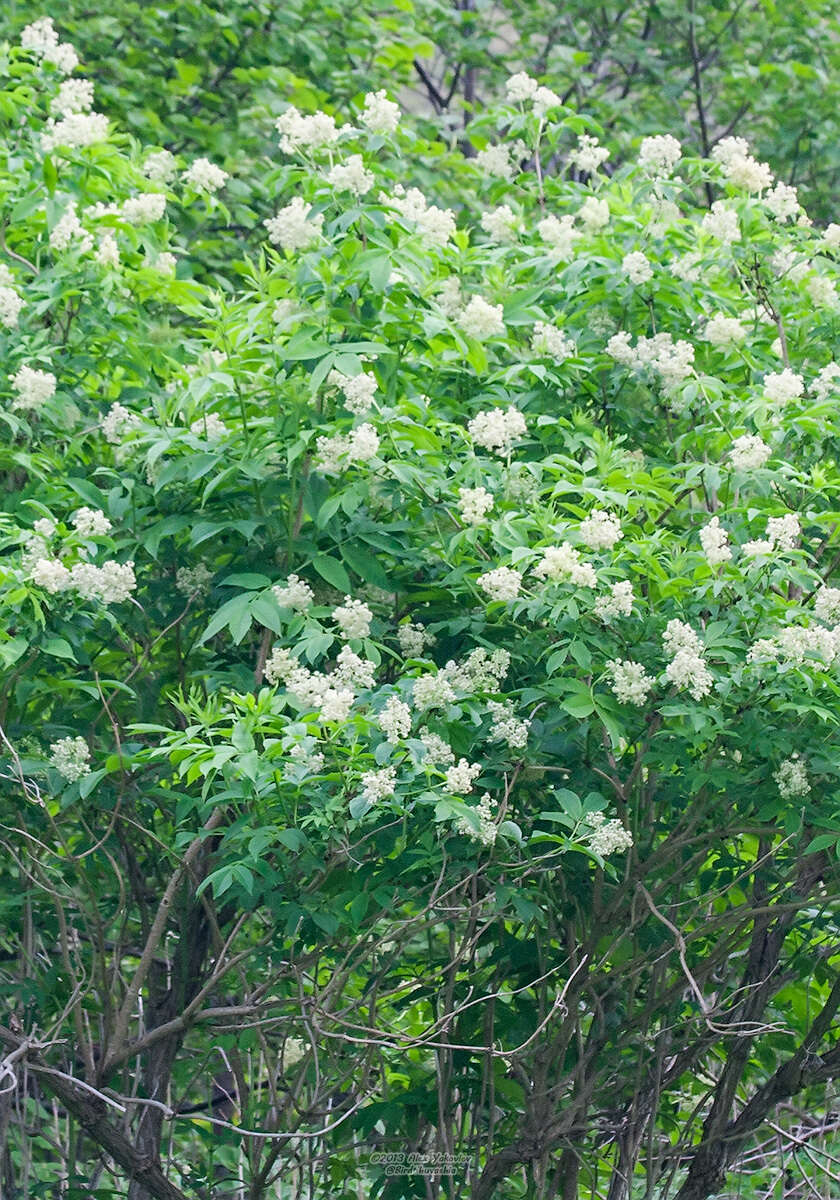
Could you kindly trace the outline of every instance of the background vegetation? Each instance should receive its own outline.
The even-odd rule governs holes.
[[[0,1195],[255,1200],[446,1197],[612,1200],[834,1197],[840,1186],[837,1100],[840,581],[838,435],[837,15],[835,5],[712,4],[104,3],[66,4],[52,27],[27,5],[7,6],[1,58],[0,477],[0,826]]]

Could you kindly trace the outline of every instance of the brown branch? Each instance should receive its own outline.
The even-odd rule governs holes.
[[[141,958],[116,1018],[109,1049],[104,1059],[102,1074],[107,1075],[119,1057],[127,1037],[129,1024],[141,989],[151,966],[168,920],[175,894],[206,842],[206,835],[219,826],[223,818],[223,809],[216,808],[199,834],[189,846],[180,865],[172,875],[161,900],[147,938]]]

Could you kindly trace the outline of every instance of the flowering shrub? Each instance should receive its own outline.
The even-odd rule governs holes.
[[[189,1196],[225,1180],[254,1198],[317,1169],[319,1194],[409,1195],[366,1158],[377,1147],[466,1154],[471,1196],[575,1195],[650,1196],[670,1172],[681,1200],[713,1195],[778,1104],[833,1079],[840,1061],[827,1033],[840,999],[828,898],[837,884],[837,489],[836,238],[810,224],[795,195],[737,138],[698,161],[669,134],[642,139],[636,161],[607,178],[600,130],[523,72],[510,79],[506,102],[470,124],[476,156],[429,150],[381,90],[342,115],[280,111],[275,162],[266,165],[263,254],[240,264],[237,290],[195,282],[191,253],[168,214],[195,207],[225,218],[226,171],[202,157],[186,162],[113,131],[48,23],[38,22],[8,54],[4,87],[2,332],[5,368],[2,630],[6,928],[23,965],[4,967],[6,1073],[25,1057],[39,1093],[22,1092],[21,1113],[51,1096],[85,1140],[71,1167],[15,1123],[7,1152],[45,1183],[105,1170],[134,1196]],[[548,159],[579,164],[583,182],[544,171]]]

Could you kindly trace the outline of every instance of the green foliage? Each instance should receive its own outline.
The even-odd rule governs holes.
[[[143,52],[96,88],[126,119],[108,133],[82,112],[60,136],[53,125],[62,76],[48,54],[4,46],[0,320],[3,358],[0,756],[3,1060],[0,1132],[4,1194],[166,1196],[564,1196],[693,1200],[726,1192],[755,1163],[765,1193],[782,1177],[761,1130],[771,1118],[783,1146],[801,1145],[796,1106],[824,1109],[837,1072],[838,692],[837,231],[810,225],[787,190],[744,186],[745,148],[708,159],[654,141],[610,173],[560,171],[602,128],[609,90],[593,94],[594,119],[555,98],[509,100],[477,113],[458,144],[358,93],[388,59],[398,75],[415,33],[391,14],[349,11],[368,54],[361,77],[324,57],[325,8],[146,6],[125,9]],[[336,135],[260,159],[278,84],[307,113],[336,72],[332,95],[347,101]],[[73,29],[86,61],[113,55],[114,17],[103,11]],[[445,36],[487,65],[486,12],[465,10]],[[444,1170],[388,1170],[388,1153],[457,1156]],[[221,86],[226,80],[254,105],[241,129]],[[165,181],[148,164],[164,144],[176,153]],[[509,154],[503,177],[487,164],[493,146]],[[208,53],[223,38],[231,60]]]

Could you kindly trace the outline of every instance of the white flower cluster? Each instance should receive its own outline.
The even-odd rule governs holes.
[[[377,381],[373,374],[362,372],[355,376],[348,376],[333,368],[327,377],[327,384],[336,387],[343,393],[346,407],[356,415],[362,415],[370,409],[377,386]]]
[[[638,158],[639,165],[648,175],[657,178],[670,176],[681,157],[681,145],[679,141],[669,134],[646,137],[642,140]]]
[[[312,209],[308,202],[298,195],[289,205],[279,210],[273,218],[268,218],[263,222],[268,231],[270,241],[291,252],[306,249],[321,237],[324,218],[323,213],[310,216]]]
[[[339,626],[342,636],[349,639],[363,639],[369,636],[373,614],[370,608],[360,600],[345,596],[345,603],[335,608],[332,613],[333,618]]]
[[[519,72],[509,77],[505,86],[507,100],[513,103],[532,101],[534,114],[541,118],[546,115],[548,111],[561,105],[561,98],[549,88],[539,85],[537,81],[524,72]]]
[[[127,433],[139,426],[139,418],[124,407],[119,402],[115,402],[101,422],[101,426],[104,437],[110,444],[118,445]]]
[[[124,201],[121,210],[121,216],[128,223],[134,225],[141,225],[162,219],[166,208],[166,196],[162,193],[154,192],[150,193],[141,193]]]
[[[658,374],[664,388],[671,391],[693,373],[694,347],[685,340],[674,341],[669,333],[656,334],[651,338],[638,336],[635,347],[631,346],[631,335],[625,331],[619,331],[610,338],[606,346],[606,352],[618,363],[636,371],[651,370]]]
[[[818,625],[807,627],[792,625],[783,629],[777,637],[758,639],[751,647],[747,657],[748,662],[757,664],[776,663],[779,668],[802,667],[809,658],[818,659],[827,668],[832,666],[840,653],[840,625],[831,629]]]
[[[612,585],[608,594],[597,598],[593,606],[593,614],[604,622],[609,623],[613,618],[621,616],[630,616],[632,612],[634,596],[631,582],[626,580],[616,582]]]
[[[436,673],[418,677],[413,683],[412,694],[413,703],[418,709],[443,708],[455,701],[457,692],[470,694],[482,691],[498,691],[510,665],[510,653],[499,648],[490,653],[482,647],[474,649],[463,662],[448,661],[444,668]]]
[[[285,774],[286,778],[294,782],[300,782],[302,777],[309,775],[316,775],[321,773],[324,767],[325,757],[323,753],[314,749],[316,742],[315,738],[306,738],[301,742],[295,743],[288,750],[289,759],[286,765]]]
[[[177,169],[175,157],[170,151],[163,149],[149,154],[144,161],[142,167],[143,174],[153,183],[164,184],[169,183],[175,176]]]
[[[426,726],[419,730],[419,737],[424,749],[424,761],[434,765],[447,766],[455,763],[455,756],[449,744],[437,734],[431,731]]]
[[[94,85],[92,81],[84,79],[66,79],[61,84],[58,92],[50,102],[50,112],[54,115],[63,116],[79,112],[88,111],[92,108],[94,95]]]
[[[422,625],[415,623],[401,624],[397,629],[397,637],[401,652],[406,657],[421,657],[426,646],[434,643],[434,636],[428,633]]]
[[[490,735],[493,740],[505,742],[511,750],[522,750],[527,744],[528,735],[531,724],[530,719],[522,720],[516,717],[513,706],[509,700],[503,703],[490,700],[487,705],[492,719]]]
[[[624,853],[633,846],[633,839],[631,833],[625,829],[620,820],[614,818],[608,821],[601,812],[589,814],[586,823],[589,827],[588,838],[588,844],[590,849],[602,859],[616,853]]]
[[[515,167],[512,160],[510,148],[505,144],[489,145],[477,153],[474,160],[475,165],[483,172],[492,177],[501,178],[509,182],[515,172]]]
[[[50,765],[69,782],[74,782],[82,778],[90,773],[90,750],[83,737],[66,737],[50,744]]]
[[[590,564],[581,561],[580,552],[568,543],[563,543],[558,546],[552,546],[542,550],[542,558],[533,569],[533,573],[537,578],[546,579],[552,582],[571,582],[575,587],[597,588],[597,577],[594,569]]]
[[[700,532],[700,541],[709,566],[714,567],[732,559],[732,550],[728,543],[728,534],[720,525],[719,519],[716,515]]]
[[[459,316],[458,321],[463,331],[469,336],[479,341],[491,337],[504,335],[505,329],[502,304],[490,304],[478,295],[473,295]]]
[[[85,231],[77,214],[75,202],[71,202],[61,217],[51,230],[49,236],[49,246],[56,251],[65,251],[76,242],[78,250],[82,253],[89,251],[93,245],[93,237]]]
[[[650,281],[653,277],[653,267],[645,254],[639,250],[626,254],[622,260],[621,269],[633,285],[642,285]]]
[[[415,227],[422,240],[427,246],[439,248],[444,247],[455,233],[456,225],[454,213],[448,209],[442,209],[435,205],[429,205],[423,193],[418,188],[410,188],[407,192],[402,185],[397,185],[391,195],[381,194],[380,200],[397,210],[406,223]]]
[[[468,422],[468,431],[474,443],[503,457],[510,455],[513,443],[525,435],[527,428],[525,419],[518,409],[512,407],[508,409],[497,408],[480,412]]]
[[[746,434],[734,439],[729,449],[729,458],[734,468],[741,470],[752,470],[761,468],[772,455],[772,449],[759,436]]]
[[[806,764],[795,756],[782,762],[773,777],[778,786],[780,795],[787,800],[805,796],[811,792],[811,786],[808,778]]]
[[[392,695],[388,699],[378,718],[378,723],[389,742],[394,743],[409,736],[411,729],[411,711],[408,705],[397,697]]]
[[[350,687],[357,689],[368,689],[374,687],[375,677],[375,665],[356,654],[348,645],[344,645],[338,655],[332,678]]]
[[[590,174],[596,173],[603,164],[610,156],[609,150],[601,145],[596,137],[586,134],[579,134],[577,145],[569,154],[569,160],[580,171]]]
[[[45,153],[50,153],[60,147],[70,149],[80,149],[104,141],[108,135],[108,118],[103,114],[92,112],[74,112],[66,115],[57,120],[51,118],[47,121],[41,136],[41,147]]]
[[[116,239],[112,233],[106,233],[101,236],[95,255],[96,261],[102,266],[115,269],[118,268],[120,261],[119,248]]]
[[[734,186],[750,193],[758,193],[771,186],[774,178],[768,164],[758,162],[749,152],[749,146],[745,139],[738,137],[727,137],[720,140],[711,152],[711,158],[720,164],[727,180]]]
[[[272,590],[279,607],[290,609],[297,612],[304,612],[310,608],[314,599],[313,589],[296,574],[290,574],[284,585],[276,584]]]
[[[830,624],[840,623],[840,588],[824,586],[817,592],[814,602],[814,612],[817,619]]]
[[[440,671],[436,674],[420,676],[414,680],[412,687],[412,699],[415,707],[421,710],[437,708],[444,708],[455,701],[456,697],[454,689],[445,673]]]
[[[44,61],[52,65],[63,74],[69,74],[78,66],[79,60],[74,48],[70,43],[61,43],[51,17],[42,17],[28,25],[21,32],[21,47],[34,53]]]
[[[804,378],[786,367],[780,372],[766,374],[763,384],[765,398],[772,403],[784,404],[801,396],[804,391]]]
[[[378,453],[380,441],[375,429],[370,423],[364,423],[346,434],[339,434],[331,436],[319,436],[316,441],[317,454],[323,471],[327,474],[337,473],[345,466],[368,461]]]
[[[81,537],[101,536],[107,534],[112,528],[111,522],[101,510],[97,510],[84,506],[76,511],[71,522]]]
[[[455,826],[457,832],[481,843],[486,846],[492,846],[496,841],[498,830],[495,820],[492,798],[489,793],[485,793],[473,811],[478,823],[477,829],[466,816],[457,818]]]
[[[577,348],[575,343],[569,336],[556,326],[542,321],[535,321],[531,342],[531,350],[536,354],[552,357],[558,364],[566,359],[575,354]]]
[[[716,313],[708,320],[704,332],[705,339],[711,344],[717,347],[731,346],[744,340],[746,336],[746,331],[739,318],[729,317],[720,313]]]
[[[466,659],[459,663],[454,661],[447,662],[443,672],[456,690],[467,693],[483,691],[498,691],[500,686],[510,667],[510,654],[506,650],[496,649],[489,653],[483,646],[473,650]]]
[[[763,197],[763,203],[775,218],[783,221],[790,217],[796,216],[800,209],[800,205],[796,188],[780,181]]]
[[[492,494],[483,487],[471,489],[461,487],[459,491],[459,497],[458,506],[462,520],[467,524],[476,526],[484,523],[487,513],[493,508],[494,500]]]
[[[603,510],[595,509],[580,523],[579,534],[583,542],[592,549],[611,549],[623,536],[619,519],[614,515]]]
[[[805,285],[809,297],[819,306],[830,308],[836,308],[838,304],[838,296],[837,287],[834,281],[825,276],[818,274],[814,274],[807,281]]]
[[[332,145],[337,141],[339,134],[334,118],[320,111],[310,115],[302,115],[295,106],[291,106],[275,121],[275,127],[281,135],[280,148],[284,153],[293,154],[299,150],[314,151]]]
[[[53,595],[74,589],[82,599],[98,601],[105,605],[125,602],[136,588],[133,561],[122,564],[115,561],[107,561],[100,567],[88,562],[77,562],[70,570],[58,559],[42,557],[35,562],[31,570],[31,580]]]
[[[368,93],[364,99],[364,108],[360,118],[362,122],[372,133],[382,135],[393,133],[398,128],[400,116],[400,109],[398,105],[387,98],[386,90],[382,89],[374,93]]]
[[[346,190],[358,197],[366,194],[374,184],[374,174],[365,168],[361,154],[352,154],[343,162],[335,164],[328,172],[326,178],[328,183],[338,190]]]
[[[394,795],[396,780],[396,770],[393,766],[366,772],[361,777],[363,798],[373,804]]]
[[[480,223],[482,228],[493,240],[502,243],[514,240],[519,222],[519,218],[508,205],[502,205],[492,210],[488,210],[482,215]]]
[[[175,585],[178,592],[187,597],[202,597],[208,593],[213,576],[206,564],[199,562],[193,567],[179,567],[176,573],[176,581]]]
[[[701,222],[701,229],[717,240],[726,245],[740,240],[741,236],[740,226],[737,212],[719,200],[713,202],[710,211],[705,214]]]
[[[477,583],[487,595],[491,601],[510,602],[518,596],[522,585],[522,574],[515,569],[504,566],[500,566],[485,573],[478,577]]]
[[[610,213],[608,201],[591,195],[584,202],[578,211],[577,216],[583,225],[585,230],[590,233],[595,233],[602,229],[609,223]]]
[[[671,619],[662,637],[665,651],[671,659],[665,671],[666,679],[678,688],[688,690],[693,698],[699,701],[711,692],[713,680],[704,660],[704,650],[701,640],[690,626],[676,619]]]
[[[788,513],[780,517],[768,519],[766,535],[774,548],[784,551],[792,550],[801,534],[801,527],[797,514]]]
[[[265,666],[265,676],[270,684],[284,683],[289,694],[296,698],[303,706],[318,711],[320,722],[345,722],[349,716],[356,698],[353,688],[345,685],[338,675],[332,676],[310,671],[305,667],[285,648],[275,647]]]
[[[0,263],[0,323],[7,328],[13,328],[17,326],[20,312],[24,304],[23,300],[14,289],[14,279],[8,267]]]
[[[208,412],[201,417],[192,422],[189,427],[191,433],[210,442],[218,442],[227,436],[229,432],[228,428],[222,419],[216,413]]]
[[[465,758],[461,758],[458,763],[449,767],[446,772],[445,784],[448,791],[454,794],[467,794],[472,791],[474,781],[481,773],[481,765],[468,762]]]
[[[537,231],[540,237],[552,250],[555,256],[562,260],[570,258],[573,252],[575,242],[582,236],[581,231],[574,228],[575,216],[567,214],[559,218],[553,215],[549,215],[538,222]]]
[[[654,679],[647,675],[643,665],[631,660],[612,660],[607,663],[607,670],[612,680],[611,688],[620,703],[629,703],[642,708],[646,702],[648,696],[655,684]]]
[[[828,224],[823,235],[823,243],[830,249],[835,250],[840,248],[840,224],[832,222]]]
[[[229,177],[228,173],[223,170],[205,157],[200,157],[192,162],[186,170],[182,172],[181,179],[186,185],[196,191],[204,191],[211,194],[222,188]]]
[[[55,375],[49,372],[34,368],[24,364],[17,371],[11,381],[12,388],[15,393],[15,398],[12,403],[12,407],[27,410],[38,409],[54,395],[57,383]]]

